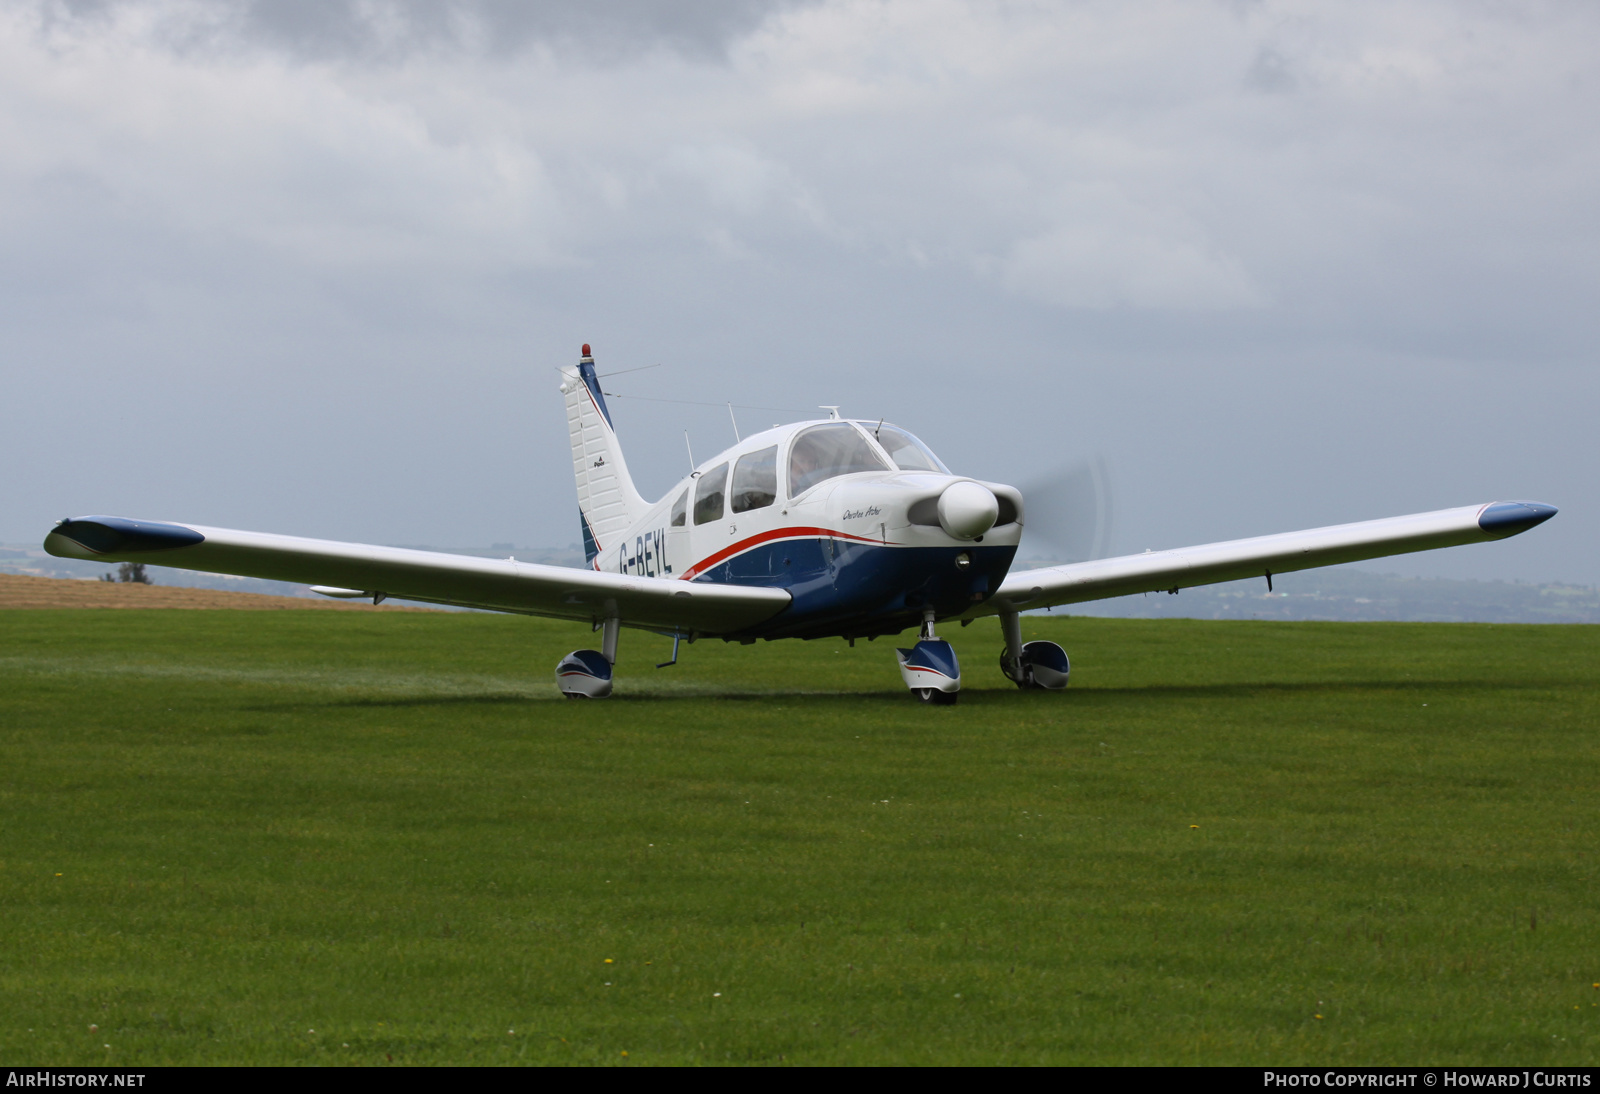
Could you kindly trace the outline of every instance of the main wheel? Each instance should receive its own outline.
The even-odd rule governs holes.
[[[608,697],[612,692],[612,666],[602,652],[591,650],[578,650],[564,657],[556,667],[555,676],[558,689],[568,698],[585,698],[596,699]]]
[[[1026,690],[1039,688],[1038,684],[1034,682],[1029,666],[1025,663],[1021,666],[1020,679],[1014,669],[1015,663],[1006,650],[1002,650],[1000,655],[999,664],[1003,675],[1010,680],[1020,689]]]
[[[1011,661],[1006,650],[1000,654],[1001,671],[1020,688],[1026,690],[1061,690],[1067,686],[1070,673],[1070,663],[1064,650],[1054,642],[1039,640],[1024,644],[1018,663]]]
[[[933,705],[955,705],[960,692],[945,692],[935,688],[919,688],[913,689],[921,702]]]

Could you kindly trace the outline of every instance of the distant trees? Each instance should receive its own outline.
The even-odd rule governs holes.
[[[120,564],[115,573],[108,572],[101,575],[100,581],[114,583],[135,583],[149,585],[153,584],[151,577],[147,574],[145,563],[125,563]]]

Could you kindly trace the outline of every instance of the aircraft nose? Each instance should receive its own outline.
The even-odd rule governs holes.
[[[966,481],[950,484],[939,497],[937,508],[939,523],[946,533],[957,539],[970,540],[982,535],[994,525],[999,513],[998,501],[992,492],[977,483]]]
[[[1516,535],[1546,521],[1558,512],[1557,507],[1542,503],[1527,501],[1494,503],[1485,507],[1478,517],[1479,527],[1485,532],[1500,538]]]

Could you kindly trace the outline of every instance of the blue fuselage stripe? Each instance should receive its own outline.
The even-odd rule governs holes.
[[[753,547],[697,576],[694,581],[785,588],[794,599],[784,613],[744,633],[763,637],[895,634],[918,622],[930,606],[940,618],[959,614],[997,589],[1008,571],[1017,548],[1008,546],[905,547],[812,538],[769,541]],[[964,553],[971,559],[968,568],[957,568],[957,556]]]

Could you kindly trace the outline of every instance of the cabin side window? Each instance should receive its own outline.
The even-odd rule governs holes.
[[[686,488],[674,503],[671,510],[670,527],[685,527],[688,493]]]
[[[729,465],[724,463],[701,475],[697,481],[695,489],[694,524],[699,525],[722,519],[724,510],[724,493]]]
[[[771,506],[776,499],[777,475],[777,445],[742,455],[735,465],[730,493],[732,512],[739,513]]]
[[[858,472],[891,470],[869,441],[852,424],[841,422],[812,427],[799,433],[790,446],[788,484],[790,498],[796,497],[815,484],[837,476]]]

